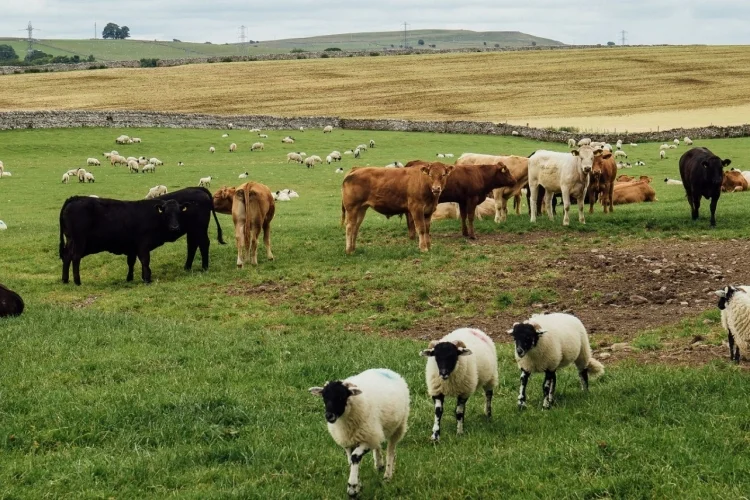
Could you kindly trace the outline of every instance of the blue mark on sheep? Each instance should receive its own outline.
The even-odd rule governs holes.
[[[381,375],[387,378],[392,379],[397,379],[398,375],[394,372],[390,370],[386,369],[377,369],[376,372]]]

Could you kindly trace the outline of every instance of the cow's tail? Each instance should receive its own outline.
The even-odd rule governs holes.
[[[69,197],[64,203],[60,211],[59,220],[59,227],[60,225],[59,234],[59,257],[62,261],[64,258],[65,245],[64,234],[64,221],[63,214],[66,207],[71,200]]]
[[[345,226],[346,210],[342,200],[341,209],[341,215],[340,226],[343,227]]]
[[[213,215],[217,228],[217,237],[219,244],[225,245],[225,242],[223,239],[223,235],[220,223],[219,222],[214,208],[212,203],[212,207],[211,211]]]
[[[246,186],[243,190],[245,206],[245,247],[249,246],[251,239],[251,231],[253,221],[256,227],[261,228],[263,224],[263,218],[261,214],[261,209],[260,200],[257,192],[253,191],[250,186]]]

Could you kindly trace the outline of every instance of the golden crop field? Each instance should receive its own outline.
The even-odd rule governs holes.
[[[589,129],[600,127],[634,130],[673,126],[744,123],[750,107],[750,46],[614,48],[521,52],[453,54],[206,64],[150,69],[120,69],[6,76],[1,77],[0,110],[101,109],[148,110],[229,114],[267,114],[285,116],[325,115],[358,118],[389,118],[451,120],[484,120],[544,126],[577,126]]]

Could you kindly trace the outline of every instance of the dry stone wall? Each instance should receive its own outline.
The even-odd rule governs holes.
[[[122,128],[134,127],[153,128],[227,129],[230,123],[237,129],[259,128],[269,130],[321,129],[329,125],[339,129],[447,133],[451,134],[512,135],[516,132],[518,136],[540,141],[567,143],[569,138],[579,139],[585,136],[593,140],[613,143],[620,139],[624,142],[670,142],[676,138],[682,139],[686,136],[695,139],[750,137],[750,124],[722,127],[714,126],[690,129],[678,129],[637,133],[601,134],[576,134],[562,131],[525,127],[499,123],[466,121],[419,121],[388,119],[356,119],[333,117],[280,117],[264,115],[216,115],[114,110],[110,111],[24,111],[0,112],[0,130],[10,130],[14,129],[99,127]]]

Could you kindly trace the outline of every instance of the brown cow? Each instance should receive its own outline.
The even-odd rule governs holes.
[[[604,213],[613,212],[613,191],[615,183],[614,179],[617,172],[616,162],[613,157],[612,153],[606,151],[602,154],[594,157],[594,161],[590,177],[590,181],[587,192],[590,206],[589,213],[593,213],[597,197],[601,197]]]
[[[415,223],[419,238],[419,249],[424,252],[428,251],[431,245],[429,230],[432,216],[438,203],[439,198],[454,167],[437,163],[410,168],[388,169],[376,167],[363,167],[351,169],[342,182],[342,220],[346,225],[346,253],[351,255],[355,251],[357,234],[368,208],[372,208],[387,217],[408,213]],[[409,227],[410,237],[414,238],[414,229]]]
[[[466,153],[457,159],[456,165],[496,164],[500,161],[507,166],[511,174],[516,180],[514,185],[497,188],[493,192],[493,196],[496,201],[495,222],[504,222],[507,217],[507,202],[511,195],[514,199],[514,205],[517,215],[520,215],[521,195],[521,189],[527,184],[528,174],[528,158],[517,156],[498,156],[470,153]]]
[[[645,202],[652,202],[657,201],[655,192],[653,188],[648,182],[639,180],[626,183],[618,183],[614,186],[613,195],[613,204],[617,205],[622,204]]]
[[[264,235],[264,242],[269,260],[273,260],[270,237],[270,225],[275,212],[275,203],[269,188],[261,183],[253,182],[248,182],[236,188],[231,188],[224,187],[214,194],[214,206],[216,211],[222,213],[231,213],[235,229],[235,235],[238,254],[237,259],[237,267],[242,268],[246,259],[245,256],[249,250],[252,265],[258,265],[257,254],[258,238],[262,228]]]
[[[630,182],[634,180],[635,180],[634,176],[626,175],[623,174],[623,175],[618,176],[616,180],[621,183]]]
[[[748,182],[740,171],[725,171],[723,174],[723,179],[721,187],[721,192],[733,192],[748,191]]]

